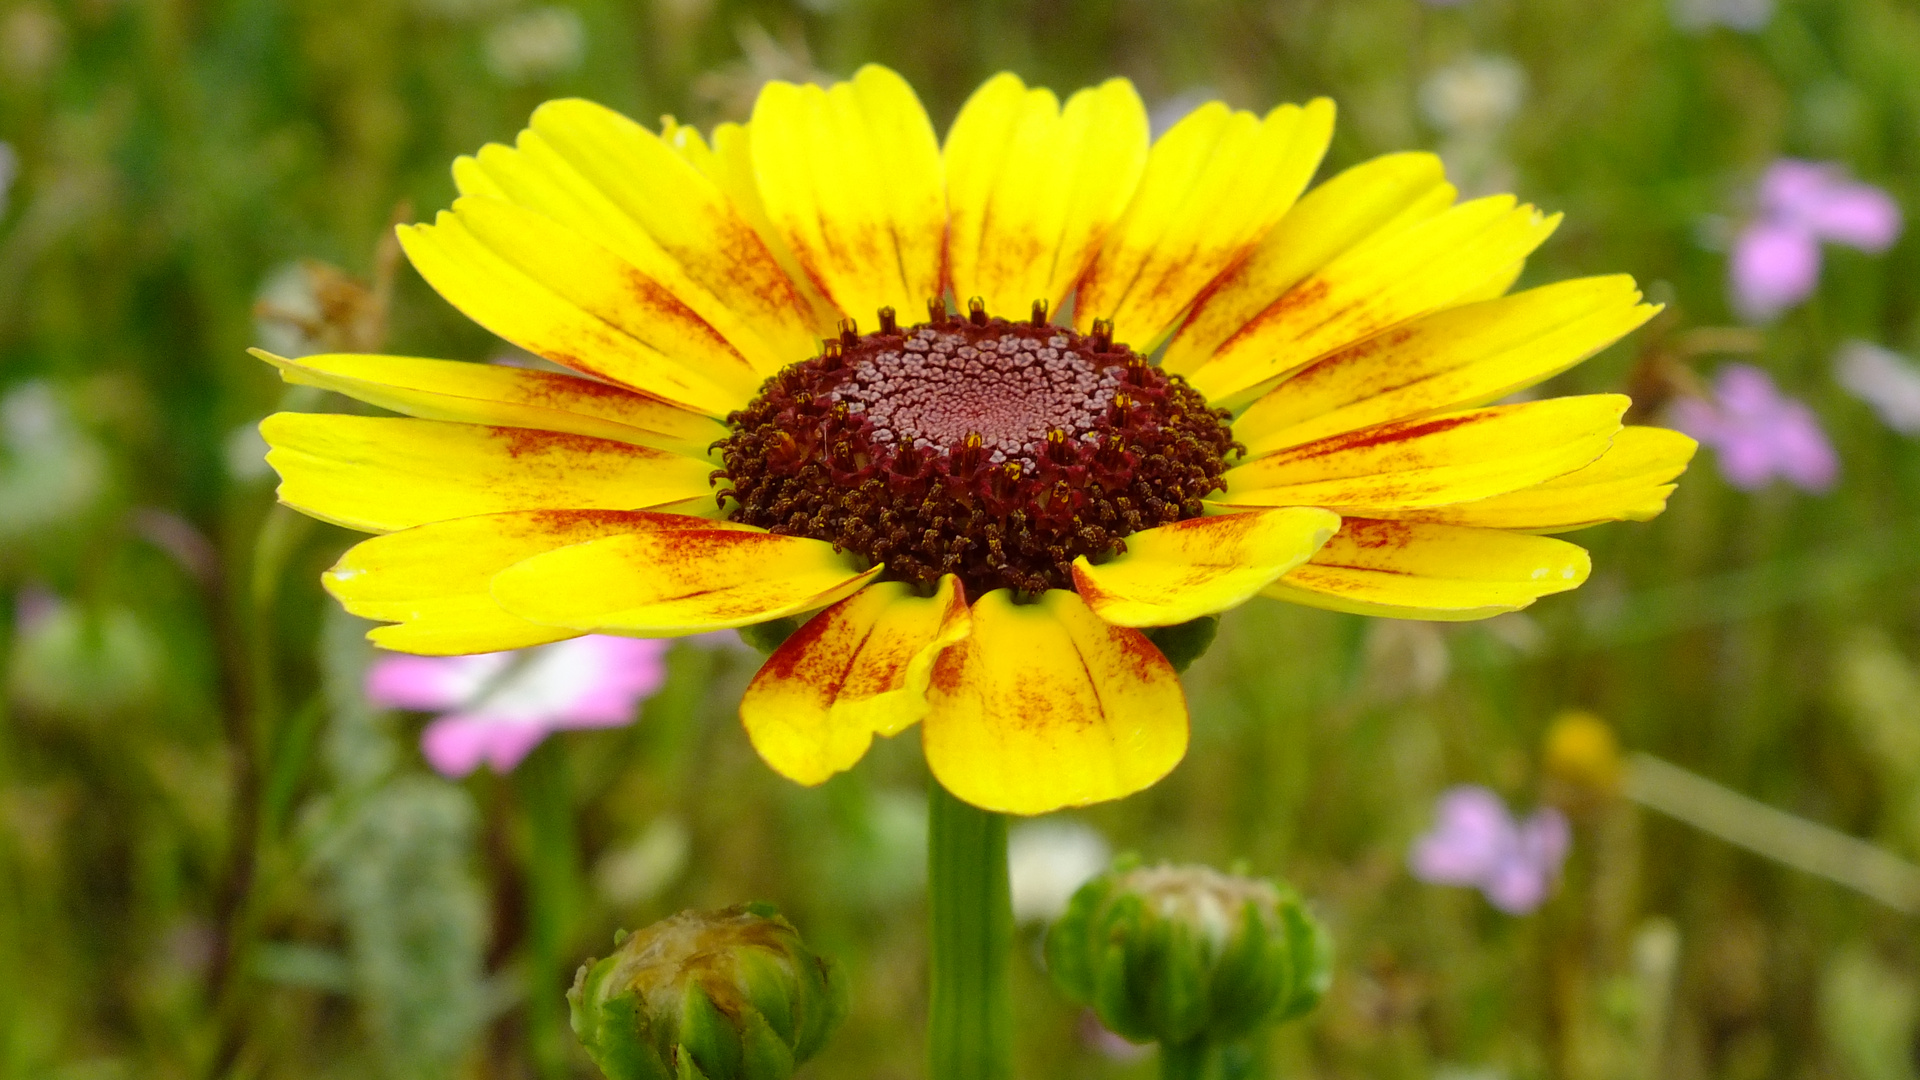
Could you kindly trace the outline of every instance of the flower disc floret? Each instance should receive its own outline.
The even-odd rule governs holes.
[[[1027,321],[991,318],[975,303],[964,320],[936,308],[931,321],[904,329],[883,309],[878,331],[862,335],[850,324],[815,357],[778,372],[748,407],[728,417],[735,430],[722,444],[726,495],[738,502],[731,519],[779,533],[825,540],[886,565],[889,577],[916,583],[955,573],[973,596],[1001,587],[1030,591],[1071,587],[1073,559],[1118,553],[1130,533],[1202,515],[1202,498],[1219,489],[1234,446],[1226,412],[1212,409],[1183,379],[1151,365],[1100,324],[1086,336],[1047,321],[1041,305]]]

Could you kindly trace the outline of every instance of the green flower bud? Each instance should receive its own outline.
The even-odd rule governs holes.
[[[1245,1037],[1263,1025],[1300,1016],[1317,1004],[1331,977],[1331,940],[1290,889],[1268,880],[1223,875],[1205,866],[1120,867],[1082,886],[1046,939],[1046,956],[1053,979],[1070,998],[1093,1009],[1108,1028],[1133,1041],[1180,1045],[1201,1041],[1217,1045]]]
[[[608,1080],[785,1080],[819,1049],[846,1012],[846,986],[834,963],[807,950],[795,929],[769,904],[744,904],[713,912],[686,911],[617,940],[614,954],[582,965],[569,996],[573,1030]]]

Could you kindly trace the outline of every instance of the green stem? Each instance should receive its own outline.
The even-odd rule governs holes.
[[[1183,1044],[1160,1044],[1159,1053],[1161,1066],[1160,1073],[1163,1080],[1209,1080],[1217,1074],[1214,1066],[1217,1055],[1211,1041],[1204,1038],[1198,1038]]]
[[[931,969],[929,1040],[931,1080],[1010,1080],[1012,1073],[1012,1010],[1009,983],[1013,936],[1004,816],[960,802],[935,781],[930,783],[929,844],[929,886]]]
[[[515,773],[528,827],[527,875],[529,968],[528,983],[528,1037],[536,1075],[549,1079],[570,1076],[567,1053],[570,1040],[564,994],[567,976],[564,953],[579,908],[578,861],[566,762],[559,740],[549,740],[530,754]]]

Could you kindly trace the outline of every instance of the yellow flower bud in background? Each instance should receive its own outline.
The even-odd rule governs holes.
[[[1548,781],[1561,787],[1566,798],[1576,803],[1610,799],[1619,793],[1624,771],[1624,762],[1618,741],[1611,728],[1598,716],[1582,710],[1568,710],[1556,717],[1549,726],[1544,742],[1543,767]]]

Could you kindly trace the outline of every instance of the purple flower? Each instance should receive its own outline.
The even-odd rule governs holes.
[[[592,635],[548,645],[514,651],[450,657],[392,656],[377,661],[368,672],[366,694],[378,706],[442,712],[422,733],[422,754],[444,776],[465,776],[484,762],[497,772],[509,772],[552,731],[620,726],[631,722],[637,704],[658,689],[665,677],[663,657],[670,642]]]
[[[1514,915],[1530,913],[1551,895],[1570,845],[1570,829],[1564,816],[1556,808],[1542,808],[1522,822],[1515,821],[1500,798],[1486,787],[1465,784],[1443,792],[1436,806],[1436,821],[1432,829],[1417,840],[1409,858],[1414,876],[1430,883],[1478,888],[1497,908]]]
[[[1780,394],[1770,377],[1758,368],[1742,364],[1724,366],[1715,382],[1712,399],[1682,398],[1672,407],[1672,425],[1715,449],[1721,471],[1729,483],[1744,490],[1759,489],[1777,475],[1809,492],[1822,492],[1830,488],[1838,476],[1838,458],[1811,409],[1798,400]]]
[[[1821,262],[1820,242],[1836,243],[1871,252],[1884,251],[1902,232],[1902,216],[1899,207],[1886,192],[1869,184],[1848,180],[1837,164],[1781,159],[1771,165],[1758,183],[1756,216],[1735,241],[1730,269],[1735,306],[1748,318],[1767,319],[1805,299],[1816,288]]]

